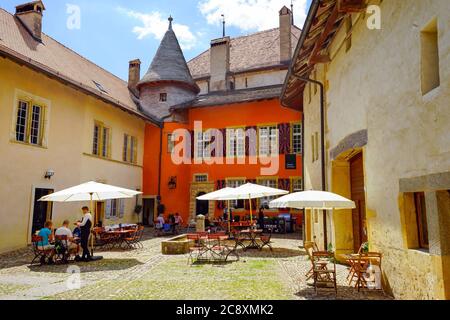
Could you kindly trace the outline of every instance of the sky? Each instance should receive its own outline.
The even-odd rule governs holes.
[[[222,14],[226,15],[226,35],[233,37],[277,27],[279,23],[278,11],[285,5],[290,7],[292,0],[122,0],[43,0],[46,9],[43,20],[43,32],[95,63],[125,80],[128,80],[128,61],[138,58],[142,61],[141,74],[147,70],[163,36],[167,29],[169,14],[173,17],[174,30],[177,36],[185,56],[188,61],[209,48],[211,40],[222,36]],[[303,26],[311,0],[293,0],[295,25]],[[29,0],[1,0],[0,7],[12,13],[17,5],[27,2]]]

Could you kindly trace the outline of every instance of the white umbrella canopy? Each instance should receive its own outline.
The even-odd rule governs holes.
[[[254,199],[273,196],[279,196],[284,195],[290,193],[287,191],[273,188],[259,185],[255,184],[248,183],[235,188],[231,195],[233,201],[234,200]]]
[[[101,201],[113,199],[131,198],[142,193],[142,192],[122,188],[91,181],[83,184],[59,191],[43,197],[38,201],[61,202],[70,202],[93,201]]]
[[[270,202],[269,205],[272,208],[284,208],[307,209],[320,209],[324,210],[341,209],[352,209],[356,208],[355,204],[353,201],[339,195],[333,193],[320,191],[305,191],[290,194],[279,198]]]
[[[256,199],[265,197],[276,196],[280,196],[289,193],[288,191],[273,188],[259,185],[250,183],[248,183],[238,187],[234,189],[230,196],[232,200],[249,200],[250,206],[250,218],[252,223],[253,221],[252,211],[253,211],[251,199]]]
[[[231,197],[235,188],[231,188],[227,187],[222,189],[197,197],[197,199],[203,201],[229,200],[233,200],[235,199],[230,199],[230,195]]]

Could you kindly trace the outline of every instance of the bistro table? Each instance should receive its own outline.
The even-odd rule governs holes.
[[[248,230],[243,230],[239,233],[247,238],[243,241],[247,240],[251,242],[247,245],[246,244],[244,250],[251,249],[259,249],[260,247],[260,245],[258,244],[256,239],[259,234],[260,236],[263,232],[263,230],[259,229],[246,229]],[[241,241],[243,240],[242,238]]]
[[[123,229],[119,230],[115,230],[105,231],[105,234],[111,235],[112,236],[111,245],[111,249],[115,248],[116,244],[118,247],[119,248],[121,248],[125,238],[130,234],[135,232],[136,231],[132,229],[128,229],[126,230]]]

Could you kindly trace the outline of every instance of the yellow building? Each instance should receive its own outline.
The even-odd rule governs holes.
[[[316,240],[322,247],[331,243],[339,259],[343,253],[355,252],[364,241],[368,241],[371,251],[383,252],[383,277],[385,289],[397,298],[450,299],[450,35],[450,12],[447,0],[438,0],[330,1],[314,0],[284,87],[282,99],[283,105],[304,111],[305,143],[304,166],[305,189],[326,189],[353,199],[358,207],[354,210],[324,214],[307,214],[306,225],[307,240]],[[320,87],[322,83],[324,87],[323,112],[322,117]]]
[[[46,219],[52,219],[57,227],[64,219],[77,220],[81,217],[80,206],[85,204],[51,204],[36,202],[40,197],[50,192],[93,180],[132,189],[142,189],[142,166],[145,124],[154,120],[139,111],[126,82],[95,65],[41,32],[43,5],[41,0],[17,7],[14,16],[0,8],[0,205],[0,253],[29,245],[32,232],[41,227]],[[138,215],[134,213],[137,199],[97,203],[97,220],[102,220],[105,225],[120,222],[138,222]]]

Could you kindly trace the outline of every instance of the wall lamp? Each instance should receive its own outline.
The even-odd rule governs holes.
[[[55,174],[56,173],[52,170],[50,169],[46,171],[44,178],[50,180]]]

